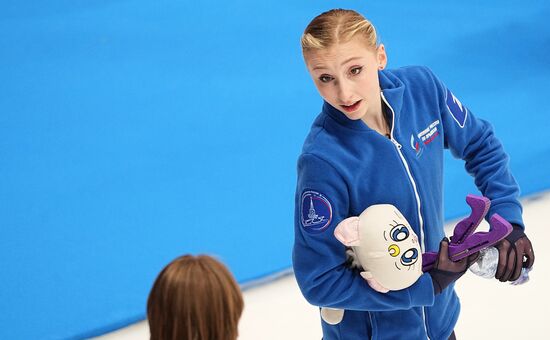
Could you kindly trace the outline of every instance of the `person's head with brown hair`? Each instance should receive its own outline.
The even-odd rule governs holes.
[[[235,340],[238,335],[238,324],[244,305],[240,289],[233,276],[221,262],[207,255],[185,255],[174,260],[163,269],[156,279],[150,292],[147,304],[147,313],[151,336],[151,340]]]

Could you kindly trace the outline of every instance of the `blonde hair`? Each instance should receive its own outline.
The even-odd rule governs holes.
[[[344,43],[349,41],[355,36],[360,35],[368,48],[376,49],[378,43],[376,30],[370,21],[360,14],[352,10],[340,9],[333,9],[319,15],[312,20],[306,28],[301,38],[302,51],[304,54],[309,51],[328,48],[338,43]]]
[[[236,340],[238,335],[238,324],[244,305],[240,289],[231,273],[224,265],[212,257],[205,255],[194,256],[186,255],[176,259],[166,266],[157,277],[149,295],[147,305],[147,315],[150,328],[151,340]]]

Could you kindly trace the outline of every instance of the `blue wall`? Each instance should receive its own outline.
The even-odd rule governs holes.
[[[320,110],[321,102],[302,63],[298,40],[307,23],[321,11],[340,6],[359,10],[374,22],[390,56],[389,67],[413,64],[429,65],[473,112],[492,121],[511,158],[511,165],[525,195],[550,188],[549,102],[550,5],[543,1],[529,1],[529,6],[513,1],[422,3],[346,1],[303,1],[255,2],[106,0],[102,1],[53,1],[29,4],[12,1],[0,3],[0,307],[0,339],[56,339],[96,335],[145,317],[145,298],[156,275],[168,261],[184,253],[217,254],[243,283],[289,267],[293,233],[293,201],[296,159],[311,122]],[[460,161],[448,159],[446,176],[446,217],[456,217],[466,212],[463,196],[475,190]]]

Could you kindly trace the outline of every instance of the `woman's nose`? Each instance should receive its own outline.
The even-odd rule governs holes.
[[[345,105],[349,105],[353,104],[352,101],[353,100],[352,87],[347,81],[340,81],[338,85],[338,96],[341,103]]]

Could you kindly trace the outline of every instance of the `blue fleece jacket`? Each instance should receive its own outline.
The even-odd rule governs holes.
[[[406,67],[398,69],[380,71],[381,98],[391,110],[392,118],[391,140],[371,129],[361,120],[350,120],[342,113],[325,102],[322,111],[314,122],[298,161],[298,178],[295,201],[295,242],[293,252],[294,271],[300,288],[306,299],[313,305],[345,309],[344,319],[338,325],[330,325],[322,321],[324,339],[447,339],[456,324],[460,307],[453,285],[435,297],[430,274],[424,274],[409,288],[384,294],[374,291],[358,273],[346,267],[345,247],[333,236],[334,227],[342,220],[350,216],[357,216],[370,205],[387,203],[395,205],[405,216],[420,239],[422,251],[438,251],[440,241],[444,237],[443,200],[443,149],[450,149],[453,155],[464,160],[466,170],[474,177],[477,188],[493,202],[487,217],[496,212],[509,221],[523,226],[521,205],[518,201],[519,189],[508,168],[508,158],[489,123],[475,117],[426,67]]]

